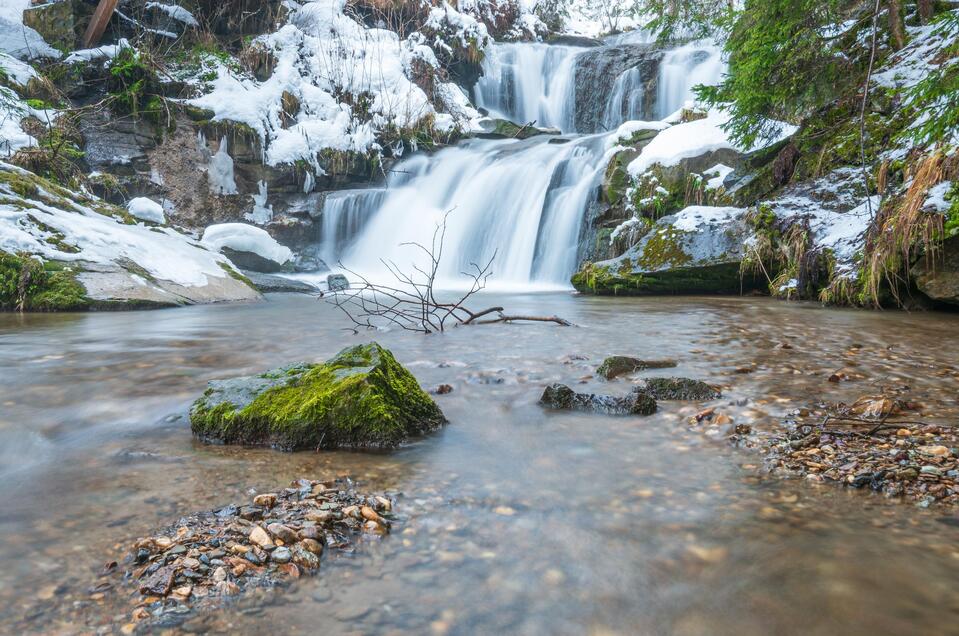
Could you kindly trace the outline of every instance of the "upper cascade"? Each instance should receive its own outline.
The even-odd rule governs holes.
[[[507,43],[491,46],[483,65],[484,73],[475,86],[474,95],[477,106],[488,110],[491,116],[545,128],[556,128],[565,133],[587,134],[611,131],[626,121],[663,119],[684,106],[687,101],[694,98],[693,86],[717,83],[725,69],[720,47],[708,41],[690,43],[669,50],[650,44],[647,37],[612,37],[602,46],[588,47],[531,43]]]

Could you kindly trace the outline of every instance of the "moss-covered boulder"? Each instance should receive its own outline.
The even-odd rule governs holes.
[[[447,422],[441,410],[421,388],[411,373],[398,363],[390,352],[374,343],[347,348],[325,363],[296,365],[273,370],[256,376],[210,382],[207,390],[191,409],[191,427],[194,435],[205,441],[231,444],[266,445],[284,450],[345,448],[376,449],[395,447],[411,437],[431,432]]]
[[[572,278],[572,284],[581,292],[608,295],[738,293],[757,287],[760,282],[751,275],[741,276],[740,267],[754,231],[745,218],[745,210],[725,207],[690,206],[678,213],[659,219],[639,242],[618,258],[586,264]]]
[[[677,366],[677,362],[673,360],[645,360],[633,357],[625,356],[610,356],[604,360],[602,364],[597,368],[596,373],[607,380],[611,380],[620,376],[648,369],[654,369],[671,368]]]
[[[549,128],[538,128],[530,124],[520,125],[510,121],[502,119],[491,119],[481,123],[485,131],[477,134],[478,137],[488,139],[508,139],[513,138],[522,140],[541,135],[560,135],[561,131]]]

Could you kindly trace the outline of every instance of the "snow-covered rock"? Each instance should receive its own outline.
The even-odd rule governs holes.
[[[163,205],[145,197],[138,197],[128,201],[127,208],[131,215],[140,220],[146,221],[157,224],[163,224],[166,222]]]
[[[677,213],[657,220],[643,237],[620,257],[587,266],[573,277],[573,284],[580,290],[603,294],[721,293],[736,293],[752,284],[752,280],[741,278],[740,265],[747,251],[754,232],[747,221],[745,209],[732,207],[689,206]]]
[[[216,250],[227,253],[233,262],[245,269],[269,273],[278,271],[293,258],[293,254],[290,249],[280,244],[263,229],[243,223],[225,223],[207,226],[202,238],[202,243]]]
[[[93,303],[170,305],[259,299],[259,293],[243,282],[227,258],[202,246],[189,237],[169,228],[148,227],[134,223],[126,212],[91,196],[67,190],[20,168],[0,162],[0,249],[10,254],[27,254],[71,267]]]

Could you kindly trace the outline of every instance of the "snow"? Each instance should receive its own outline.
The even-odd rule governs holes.
[[[273,217],[273,212],[272,207],[268,205],[268,183],[262,180],[258,182],[258,194],[251,195],[254,203],[252,211],[246,214],[245,218],[259,225],[269,223]]]
[[[189,287],[206,286],[209,277],[222,279],[225,274],[220,264],[230,264],[226,257],[202,248],[189,237],[168,228],[151,228],[141,225],[126,225],[79,202],[40,189],[37,198],[22,199],[7,189],[7,194],[19,199],[17,204],[0,203],[0,249],[9,253],[26,252],[48,259],[71,262],[81,261],[106,265],[126,258],[136,263],[157,279]],[[63,234],[63,241],[79,249],[76,253],[62,252],[47,240],[51,238],[49,231],[40,227],[50,228]],[[0,170],[10,171],[29,176],[28,171],[0,162]],[[56,200],[60,208],[50,204]],[[0,185],[0,190],[6,190],[6,186]]]
[[[271,52],[277,61],[272,76],[263,83],[220,64],[209,92],[189,102],[194,105],[214,111],[214,121],[230,120],[246,124],[260,135],[265,151],[264,162],[273,166],[304,160],[311,164],[317,174],[323,174],[316,155],[322,150],[366,152],[379,149],[374,135],[390,125],[404,130],[419,125],[438,114],[426,93],[410,79],[416,62],[431,67],[437,66],[436,56],[421,33],[414,33],[406,40],[400,40],[397,34],[383,29],[367,28],[343,13],[344,0],[319,0],[302,5],[292,5],[289,21],[276,32],[256,38],[254,44]],[[438,81],[436,95],[447,112],[436,118],[439,128],[470,127],[470,120],[478,115],[455,85]],[[451,28],[443,36],[464,38],[485,28],[473,18],[446,6],[434,9],[436,20]],[[292,125],[287,126],[281,117],[283,93],[293,95],[301,105]],[[354,112],[353,104],[360,99],[367,105],[363,112]],[[335,96],[351,96],[340,102]]]
[[[127,208],[131,215],[138,219],[158,224],[162,224],[166,222],[164,213],[164,209],[162,205],[146,197],[138,197],[128,201]]]
[[[700,231],[703,225],[710,225],[714,226],[726,224],[734,220],[745,212],[744,208],[728,207],[696,206],[689,206],[676,214],[672,225],[676,229],[688,232]]]
[[[661,131],[670,127],[668,123],[657,121],[645,121],[636,120],[625,122],[619,126],[615,132],[610,138],[612,143],[617,143],[629,140],[632,136],[638,132],[646,130],[656,130]]]
[[[634,228],[638,227],[641,223],[640,219],[633,217],[623,222],[614,229],[610,235],[608,244],[613,245],[617,238],[626,232],[632,231]]]
[[[188,26],[195,27],[199,25],[193,14],[183,7],[176,4],[164,4],[157,2],[147,2],[145,6],[148,9],[154,8],[165,13],[170,17]]]
[[[708,112],[705,118],[672,126],[659,133],[627,167],[629,174],[636,178],[657,164],[667,167],[678,165],[683,159],[697,157],[716,150],[729,149],[743,152],[751,149],[738,148],[729,138],[723,127],[729,120],[728,114],[714,110]],[[788,137],[796,131],[797,127],[781,123],[779,137],[766,141],[769,146]]]
[[[706,118],[673,126],[660,132],[628,166],[628,172],[634,176],[639,176],[655,164],[659,164],[665,167],[674,166],[684,159],[699,156],[709,152],[724,149],[736,149],[721,126],[728,121],[728,116],[717,111],[711,111]]]
[[[251,252],[271,261],[282,264],[291,260],[293,255],[290,249],[280,244],[263,229],[243,223],[226,223],[208,226],[204,232],[201,242],[219,251],[226,248],[236,251]]]
[[[116,45],[104,45],[99,47],[88,49],[82,49],[71,52],[64,61],[67,63],[86,62],[97,60],[113,59],[125,48],[132,48],[129,42],[126,38],[121,38]]]
[[[222,136],[218,150],[211,158],[208,167],[208,181],[210,192],[219,195],[237,194],[238,192],[234,177],[234,162],[228,151],[228,144],[226,136]]]
[[[30,79],[38,76],[33,67],[5,53],[0,52],[0,66],[12,81],[19,86],[26,86]]]
[[[936,33],[937,25],[927,25],[919,27],[907,27],[909,44],[900,51],[894,53],[889,63],[873,75],[873,81],[881,86],[889,88],[907,88],[915,85],[939,66],[932,61],[942,51],[944,44],[942,35]]]
[[[22,19],[23,11],[30,6],[31,0],[3,0],[0,4],[0,51],[20,59],[32,59],[42,57],[59,59],[62,54],[45,42],[41,35],[33,29],[24,25]]]
[[[19,122],[33,111],[10,89],[0,85],[0,157],[8,157],[21,148],[36,145],[36,140],[21,129]]]
[[[724,164],[718,164],[703,172],[703,176],[710,177],[706,184],[707,190],[716,190],[722,187],[728,175],[735,171],[733,168]]]
[[[928,190],[924,204],[923,209],[930,212],[944,213],[950,209],[952,202],[946,198],[953,186],[952,181],[945,181],[934,186]]]

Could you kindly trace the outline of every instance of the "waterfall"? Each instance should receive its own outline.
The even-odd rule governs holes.
[[[585,48],[535,43],[494,44],[489,50],[483,64],[483,75],[475,87],[475,99],[477,106],[487,109],[491,116],[511,120],[522,125],[535,121],[537,127],[558,129],[564,132],[574,132],[575,89],[574,76],[575,57]]]
[[[386,191],[381,189],[356,189],[331,192],[324,200],[320,224],[320,257],[329,264],[334,264],[340,261],[344,252],[348,250],[365,225],[370,216],[379,208],[386,196]]]
[[[660,65],[658,82],[656,114],[658,118],[663,119],[685,106],[687,102],[694,99],[693,87],[699,84],[713,85],[719,83],[726,67],[722,57],[722,49],[713,43],[694,42],[669,51],[665,55]]]
[[[608,101],[603,119],[603,124],[607,130],[612,130],[624,122],[641,119],[643,110],[645,86],[641,72],[638,68],[632,68],[621,74],[615,82],[611,96]]]
[[[401,269],[408,271],[412,262],[423,255],[400,243],[430,245],[434,230],[449,211],[442,264],[438,277],[443,286],[454,287],[463,284],[461,273],[471,269],[473,263],[483,265],[495,254],[492,282],[496,287],[566,287],[575,268],[582,213],[596,194],[596,188],[605,168],[606,138],[596,134],[556,145],[544,136],[522,141],[472,140],[429,156],[416,156],[401,164],[404,174],[397,184],[390,178],[385,199],[341,258],[348,268],[384,274],[380,259],[396,262]]]
[[[376,280],[393,280],[383,261],[394,262],[402,271],[412,271],[413,262],[423,267],[424,254],[402,242],[430,246],[436,225],[447,218],[443,257],[437,283],[444,288],[464,285],[463,272],[487,262],[495,254],[489,286],[503,289],[566,288],[577,265],[584,214],[595,198],[616,141],[610,133],[576,134],[578,120],[586,131],[613,130],[624,121],[671,114],[691,99],[694,84],[718,82],[724,69],[719,48],[709,43],[688,44],[665,52],[620,38],[613,44],[592,48],[526,43],[496,44],[488,51],[483,76],[474,88],[475,102],[496,117],[563,130],[564,136],[539,136],[524,140],[469,140],[432,154],[415,153],[392,167],[385,188],[331,192],[325,200],[320,226],[320,248],[323,258]]]

